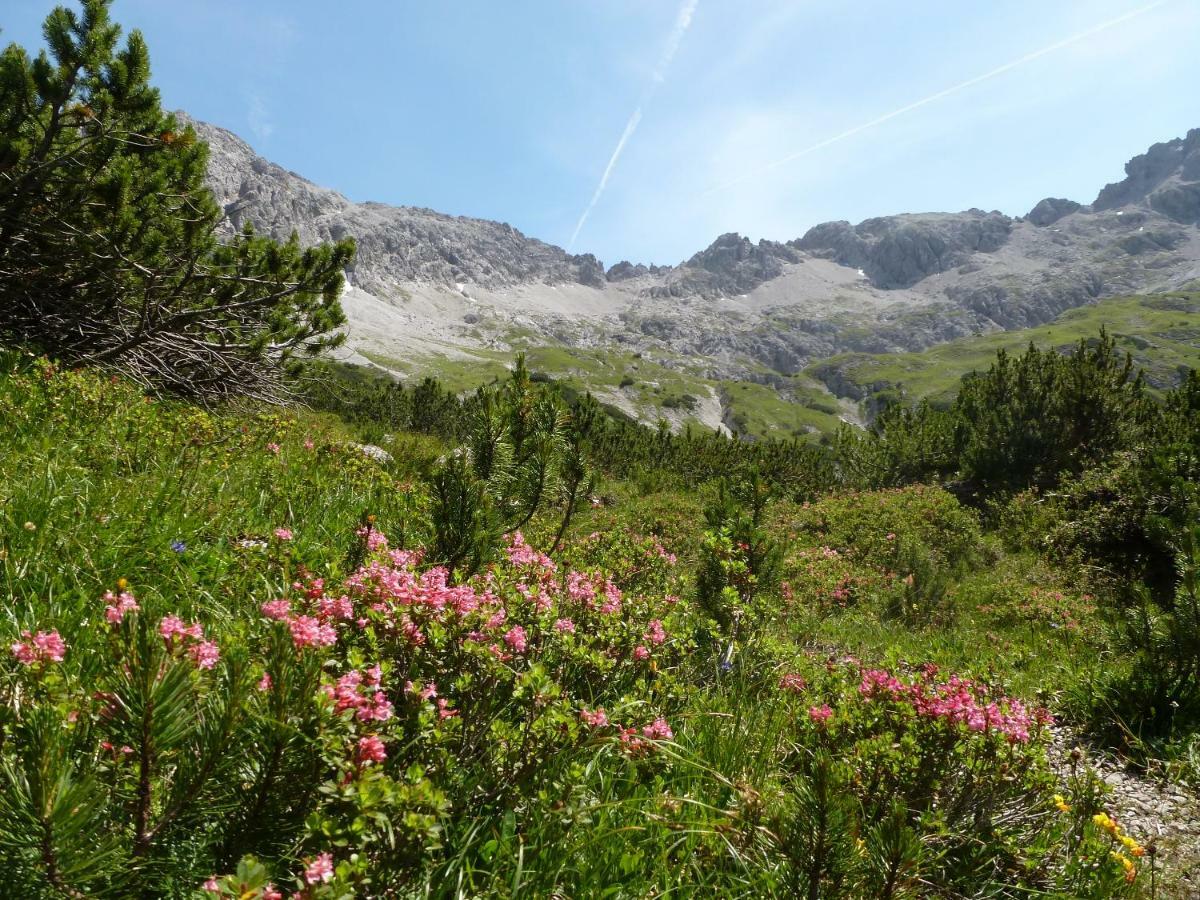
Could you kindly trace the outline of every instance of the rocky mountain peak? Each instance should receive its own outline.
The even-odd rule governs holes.
[[[1081,203],[1063,198],[1044,198],[1024,217],[1031,223],[1038,227],[1046,227],[1068,215],[1084,208]]]
[[[572,255],[560,248],[529,237],[506,223],[443,214],[429,209],[388,205],[374,202],[355,203],[257,155],[247,143],[229,131],[178,113],[181,123],[192,125],[210,148],[209,184],[226,215],[225,229],[230,235],[249,221],[258,230],[283,240],[294,230],[305,245],[352,235],[357,240],[358,252],[349,276],[352,283],[376,294],[388,295],[407,284],[475,285],[494,291],[526,283],[577,283],[601,287],[605,282],[604,266],[592,254]]]
[[[1144,204],[1177,222],[1188,224],[1200,223],[1200,129],[1192,129],[1185,137],[1152,145],[1147,152],[1134,157],[1125,165],[1126,179],[1103,187],[1093,205],[1094,210],[1101,211],[1134,204]]]
[[[813,227],[800,240],[791,243],[795,248],[832,259],[842,265],[861,269],[875,286],[886,289],[910,287],[928,276],[944,272],[963,264],[972,253],[992,253],[1007,242],[1013,221],[1001,213],[973,209],[959,214],[912,214],[868,219],[853,227],[844,221],[826,223]]]

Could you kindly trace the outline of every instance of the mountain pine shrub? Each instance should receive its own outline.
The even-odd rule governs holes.
[[[334,330],[345,321],[337,298],[355,251],[352,240],[303,249],[295,236],[283,244],[257,235],[249,226],[227,243],[217,241],[216,230],[223,213],[204,184],[208,149],[161,107],[158,92],[150,84],[149,54],[141,33],[134,30],[120,46],[120,29],[109,19],[110,0],[84,0],[81,13],[59,6],[46,19],[43,31],[49,49],[34,57],[14,43],[0,53],[0,338],[34,347],[66,362],[104,365],[123,372],[145,386],[203,399],[242,394],[278,398],[286,370],[340,342]]]

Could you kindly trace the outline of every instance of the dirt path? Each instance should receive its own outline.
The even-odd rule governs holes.
[[[1154,846],[1162,891],[1160,897],[1200,899],[1200,797],[1186,788],[1129,771],[1119,762],[1092,749],[1067,728],[1056,726],[1050,753],[1051,766],[1062,780],[1080,772],[1080,767],[1090,768],[1111,790],[1105,797],[1106,810],[1124,830],[1146,847]],[[1072,750],[1079,750],[1074,759]]]

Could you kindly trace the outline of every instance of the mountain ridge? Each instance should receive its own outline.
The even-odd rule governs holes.
[[[557,346],[576,351],[616,348],[709,381],[775,382],[794,376],[815,361],[838,353],[915,351],[973,334],[1033,327],[1100,298],[1180,288],[1200,278],[1200,130],[1153,146],[1127,163],[1124,178],[1101,188],[1092,204],[1048,196],[1022,217],[975,209],[952,213],[911,213],[818,224],[800,236],[781,242],[726,233],[675,266],[651,266],[623,260],[607,268],[592,254],[572,254],[500,222],[372,202],[355,203],[265,159],[234,133],[180,114],[210,146],[209,180],[231,231],[247,222],[279,238],[296,231],[304,244],[354,235],[359,247],[344,300],[354,358],[408,374],[438,369],[450,361],[465,366],[531,346]],[[642,418],[655,418],[663,409],[635,409]]]

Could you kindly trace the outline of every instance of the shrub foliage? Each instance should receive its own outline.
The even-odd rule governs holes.
[[[316,354],[338,342],[332,332],[345,321],[338,300],[345,267],[353,260],[353,241],[302,249],[295,237],[281,244],[246,229],[227,243],[218,243],[215,230],[223,214],[204,185],[207,150],[194,134],[161,109],[158,93],[149,83],[149,55],[141,34],[135,31],[119,46],[120,29],[109,20],[109,0],[85,0],[81,14],[60,6],[47,19],[43,30],[48,48],[33,59],[15,43],[0,53],[0,334],[67,361],[110,365],[144,384],[203,399],[238,394],[278,396],[282,371],[292,361]]]

